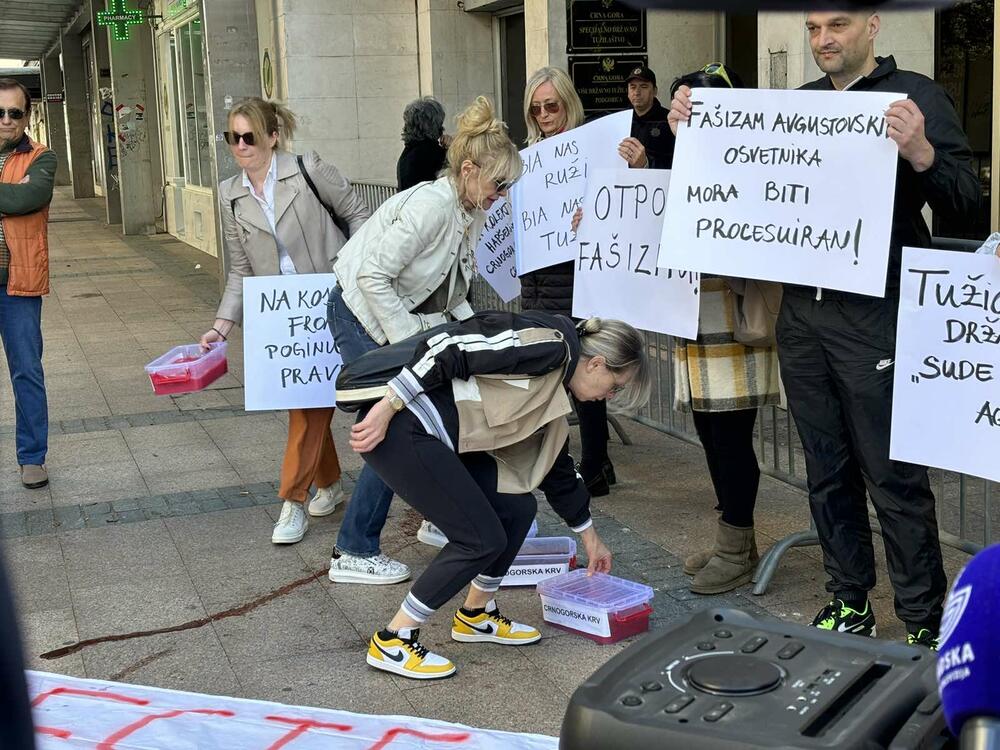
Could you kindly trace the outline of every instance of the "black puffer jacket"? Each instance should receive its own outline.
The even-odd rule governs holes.
[[[572,309],[574,278],[574,262],[568,261],[528,273],[521,277],[521,302],[523,310],[539,310],[556,314],[571,315]]]

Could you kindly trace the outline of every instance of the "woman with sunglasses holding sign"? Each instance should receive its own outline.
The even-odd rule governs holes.
[[[487,98],[479,97],[457,119],[457,130],[447,151],[449,168],[434,182],[423,182],[386,200],[360,232],[350,238],[334,265],[338,280],[328,306],[329,324],[346,365],[368,352],[453,320],[465,320],[473,314],[467,298],[476,265],[474,251],[490,208],[522,173],[522,163],[517,149]],[[341,583],[394,584],[407,579],[410,573],[408,566],[381,553],[380,538],[394,492],[366,465],[358,478],[332,554],[329,580]]]
[[[201,346],[228,339],[234,326],[243,319],[243,277],[305,273],[331,273],[334,258],[346,241],[345,233],[354,235],[370,215],[363,201],[334,166],[322,161],[314,152],[298,157],[284,149],[296,126],[293,114],[283,106],[252,97],[230,109],[225,139],[241,172],[219,185],[219,206],[225,246],[231,266],[214,325],[201,337]],[[305,507],[311,485],[318,488],[308,507],[309,515],[326,516],[333,512],[344,496],[340,483],[341,471],[330,428],[334,407],[289,410],[289,425],[278,495],[285,501],[271,537],[274,544],[289,544],[301,541],[308,527]]]
[[[780,402],[777,353],[774,346],[745,346],[736,340],[733,319],[734,294],[725,278],[702,275],[699,297],[700,311],[697,340],[676,342],[672,364],[677,409],[690,412],[704,450],[721,516],[717,522],[715,546],[685,558],[684,572],[693,576],[690,588],[696,594],[718,594],[749,582],[759,559],[754,530],[754,511],[760,475],[752,437],[759,407]],[[688,118],[678,104],[688,102],[692,88],[743,88],[741,77],[718,62],[676,79],[671,87],[672,105],[667,121],[676,135],[678,123]]]
[[[524,116],[528,132],[527,145],[531,145],[584,124],[583,105],[568,75],[559,68],[545,67],[535,72],[527,82],[524,100]],[[580,428],[581,458],[578,468],[591,494],[595,496],[606,496],[617,479],[607,451],[609,436],[605,401],[575,404]],[[571,315],[574,280],[574,262],[569,261],[533,271],[521,276],[521,305],[523,310],[536,310]],[[649,166],[644,147],[636,138],[627,137],[618,146],[618,153],[631,167],[642,168]],[[573,220],[573,231],[583,215],[578,208]]]

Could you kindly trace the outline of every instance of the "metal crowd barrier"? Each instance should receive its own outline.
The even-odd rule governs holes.
[[[942,544],[973,555],[1000,538],[993,528],[993,482],[945,470],[931,469],[930,475],[937,502],[937,513]],[[804,456],[791,415],[783,408],[773,406],[760,408],[755,431],[758,460],[764,473],[801,489],[806,489],[806,473]],[[645,332],[654,365],[654,382],[650,402],[632,418],[636,421],[696,445],[700,445],[689,415],[674,408],[672,366],[674,338],[655,332]],[[811,527],[781,539],[762,557],[754,577],[753,593],[759,595],[765,592],[784,554],[793,547],[819,545],[815,529]],[[520,309],[519,300],[504,303],[481,277],[473,280],[469,301],[476,310],[490,309],[516,311]],[[394,186],[378,183],[354,183],[372,211],[395,191]],[[974,250],[980,243],[952,238],[933,238],[934,247],[952,250]],[[611,422],[625,444],[631,443],[619,424]],[[877,520],[872,512],[873,528],[878,531]]]

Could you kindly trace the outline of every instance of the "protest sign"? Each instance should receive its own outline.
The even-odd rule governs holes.
[[[679,127],[659,265],[730,276],[780,281],[881,296],[885,291],[898,151],[888,134],[884,111],[904,95],[882,92],[844,92],[710,89],[692,91],[692,119]]]
[[[1000,390],[1000,264],[994,256],[924,249],[904,248],[896,343],[890,455],[893,459],[948,469],[1000,481]]]
[[[475,252],[477,269],[480,274],[504,302],[509,302],[520,295],[520,284],[516,272],[515,243],[510,201],[502,196],[491,208],[487,215],[486,221]]]
[[[245,407],[248,411],[299,408],[314,408],[335,405],[335,381],[343,362],[327,325],[326,310],[330,291],[337,281],[333,273],[244,277],[244,365]]]
[[[699,304],[699,273],[656,267],[670,174],[667,170],[599,169],[591,170],[577,240],[579,249],[575,267],[572,315],[583,318],[595,315],[623,320],[639,328],[692,339],[697,335]]]
[[[572,260],[576,257],[576,244],[571,231],[572,216],[582,201],[589,171],[593,169],[622,167],[626,164],[617,151],[618,144],[631,133],[632,110],[626,110],[546,139],[521,151],[524,168],[522,176],[512,189],[513,219],[517,252],[517,272],[519,276],[537,269]]]
[[[480,729],[441,721],[403,716],[361,714],[337,710],[289,706],[271,702],[210,695],[28,671],[27,677],[39,750],[124,750],[128,748],[211,748],[215,750],[278,750],[287,746],[299,750],[338,748],[342,750],[446,750],[557,750],[558,738]]]

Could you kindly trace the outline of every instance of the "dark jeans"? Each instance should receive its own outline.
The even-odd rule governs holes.
[[[366,462],[357,480],[340,528],[335,548],[340,552],[361,557],[369,557],[380,553],[380,534],[385,524],[393,495],[393,491]],[[343,301],[341,289],[338,285],[331,293],[327,311],[328,324],[345,364],[349,364],[367,352],[379,348]]]
[[[366,465],[377,470],[402,499],[445,533],[449,541],[415,582],[404,606],[407,613],[422,619],[445,604],[475,579],[481,589],[494,592],[520,549],[537,511],[537,503],[532,493],[504,494],[497,492],[496,460],[484,453],[457,454],[437,438],[430,435],[411,412],[404,410],[393,419],[382,442],[364,457]]]
[[[580,472],[584,479],[588,481],[599,475],[608,459],[607,447],[609,439],[609,432],[607,418],[607,405],[604,400],[583,402],[574,400],[576,413],[578,418],[580,433],[581,449]]]
[[[711,478],[719,504],[722,509],[722,520],[729,525],[745,528],[753,525],[753,517],[760,476],[760,471],[753,443],[753,431],[758,409],[741,409],[732,411],[716,412],[693,411],[693,421],[704,449]]]
[[[790,407],[805,453],[810,506],[823,550],[829,593],[858,595],[870,591],[875,583],[875,561],[865,488],[871,498],[881,526],[897,616],[906,623],[938,630],[947,584],[942,562],[934,498],[925,467],[889,459],[897,300],[824,292],[824,299],[816,300],[810,292],[786,289],[777,324],[779,359]]]
[[[48,421],[47,401],[42,363],[43,343],[41,329],[42,298],[38,296],[11,296],[0,284],[0,337],[6,357],[14,394],[16,418],[16,446],[18,465],[44,465],[47,451]]]

